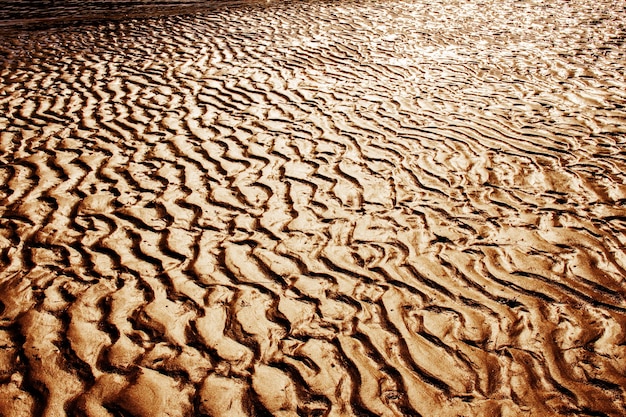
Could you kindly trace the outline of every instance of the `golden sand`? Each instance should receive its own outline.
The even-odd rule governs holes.
[[[534,1],[390,0],[354,2],[299,2],[230,8],[207,13],[23,30],[9,28],[0,38],[0,416],[443,416],[626,416],[626,8],[610,0]]]

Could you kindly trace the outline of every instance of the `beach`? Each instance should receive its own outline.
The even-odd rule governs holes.
[[[348,0],[231,3],[220,5],[151,6],[148,19],[130,6],[110,20],[97,9],[68,8],[68,15],[12,12],[0,24],[0,416],[27,416],[625,416],[626,409],[626,7],[611,0],[504,1]]]

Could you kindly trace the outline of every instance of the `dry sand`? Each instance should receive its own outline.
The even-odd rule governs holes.
[[[30,30],[6,30],[0,41],[0,416],[403,416],[626,416],[626,10],[621,2],[605,0],[525,1],[394,0],[354,2],[300,2],[231,8],[210,13]]]

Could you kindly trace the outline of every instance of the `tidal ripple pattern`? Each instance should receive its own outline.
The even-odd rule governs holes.
[[[233,8],[210,13],[8,32],[0,40],[0,416],[165,416],[626,416],[626,7],[611,0],[531,1],[390,0],[386,1],[303,1]]]

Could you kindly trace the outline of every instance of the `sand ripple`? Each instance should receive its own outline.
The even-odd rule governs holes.
[[[218,12],[25,31],[7,31],[0,42],[0,415],[274,416],[411,416],[622,416],[626,414],[626,83],[625,8],[610,0],[441,2],[392,0],[375,2],[300,2],[226,9]]]

